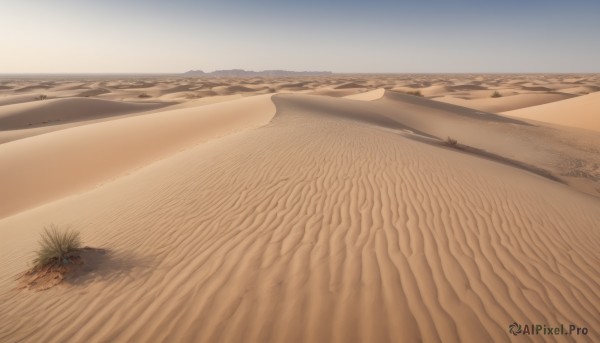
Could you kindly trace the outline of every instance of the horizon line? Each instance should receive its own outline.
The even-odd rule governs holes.
[[[277,70],[278,71],[305,73],[330,73],[333,75],[391,75],[395,74],[399,75],[430,74],[599,74],[600,71],[530,71],[532,72],[524,71],[515,72],[507,71],[500,72],[496,71],[475,71],[437,72],[433,71],[405,72],[336,72],[324,70],[298,70],[276,69],[254,70],[250,70],[235,68],[237,69],[220,69],[209,72],[205,72],[209,77],[212,72],[223,71],[240,70],[258,73]],[[0,72],[0,76],[40,75],[53,75],[57,76],[62,75],[153,75],[176,76],[181,76],[188,72],[184,72]],[[202,77],[200,76],[188,76],[191,77]],[[202,71],[198,69],[192,71]]]

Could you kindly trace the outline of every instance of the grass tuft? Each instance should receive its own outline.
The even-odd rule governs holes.
[[[139,94],[138,97],[141,98],[149,98],[152,96],[148,94],[144,92],[144,93]]]
[[[34,261],[34,265],[36,269],[55,266],[62,266],[71,263],[72,254],[81,248],[81,242],[79,232],[69,229],[61,229],[57,226],[53,224],[49,227],[45,227],[43,232],[41,234],[41,238],[39,242],[40,246],[39,250],[36,253],[36,257]]]
[[[45,100],[47,99],[47,95],[43,94],[39,95],[39,96],[34,99],[36,100]]]
[[[450,137],[447,137],[447,138],[444,143],[445,145],[452,146],[456,146],[458,142],[457,141],[457,140]]]
[[[498,98],[503,96],[497,91],[496,91],[490,96],[493,98]]]

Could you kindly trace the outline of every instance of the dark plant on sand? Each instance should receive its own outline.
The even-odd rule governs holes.
[[[65,266],[72,263],[79,258],[78,253],[81,247],[80,233],[70,229],[61,229],[55,225],[51,225],[45,228],[41,234],[41,238],[39,242],[39,248],[36,252],[36,257],[34,260],[34,269],[40,269]]]
[[[456,146],[457,144],[457,140],[450,137],[447,137],[447,138],[444,142],[445,145],[450,146]]]

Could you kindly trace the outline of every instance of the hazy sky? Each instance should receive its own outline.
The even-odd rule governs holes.
[[[244,0],[185,1],[123,0],[84,1],[80,0],[0,0],[0,73],[123,72],[181,72],[191,69],[206,70],[241,68],[255,70],[276,69],[299,70],[330,70],[336,72],[600,72],[600,0],[498,0],[494,1],[474,0],[444,1],[440,0],[402,1],[306,0],[302,1]]]

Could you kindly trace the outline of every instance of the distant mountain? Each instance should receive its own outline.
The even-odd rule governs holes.
[[[184,76],[197,77],[277,77],[300,76],[324,76],[334,74],[329,71],[300,71],[302,72],[295,71],[277,70],[253,71],[248,71],[241,69],[231,69],[229,70],[219,70],[207,73],[201,70],[191,70],[183,73]]]

